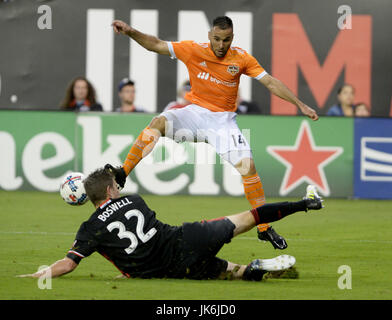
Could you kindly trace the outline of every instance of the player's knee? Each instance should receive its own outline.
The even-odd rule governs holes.
[[[158,117],[154,117],[150,123],[149,126],[151,129],[155,129],[159,131],[163,137],[165,135],[166,119],[164,116],[156,116]]]
[[[256,168],[253,159],[249,158],[244,158],[246,159],[242,159],[236,166],[236,168],[241,175],[241,176],[245,177],[250,176],[256,174]]]
[[[229,216],[227,216],[227,220],[228,219],[233,223],[235,227],[233,231],[233,237],[234,237],[240,234],[248,231],[254,227],[255,225],[255,219],[253,215],[250,211],[246,211],[241,213]]]

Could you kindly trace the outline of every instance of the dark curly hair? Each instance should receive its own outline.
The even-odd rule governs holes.
[[[66,93],[64,98],[60,105],[61,108],[65,109],[70,108],[71,102],[75,99],[74,92],[74,87],[76,82],[80,80],[82,80],[86,82],[88,87],[88,91],[87,98],[92,105],[97,103],[96,102],[96,92],[94,88],[90,82],[86,78],[82,76],[77,76],[79,77],[74,78],[69,84],[66,90]]]

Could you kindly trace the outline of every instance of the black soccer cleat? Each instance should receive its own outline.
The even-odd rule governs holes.
[[[126,181],[126,177],[127,177],[123,168],[124,167],[118,167],[116,168],[109,164],[106,164],[104,168],[113,174],[115,178],[115,180],[117,184],[118,189],[120,190],[125,187],[124,186]]]
[[[267,273],[267,270],[263,270],[261,265],[261,261],[260,259],[256,259],[251,262],[246,268],[243,274],[243,280],[252,281],[261,281],[265,273]]]
[[[279,271],[286,270],[290,268],[294,265],[296,261],[295,257],[287,255],[283,255],[270,259],[256,259],[251,262],[246,268],[243,275],[243,280],[254,281],[261,281],[264,275],[268,272],[274,272]]]
[[[307,209],[314,210],[319,210],[324,207],[322,198],[318,195],[317,191],[315,186],[312,185],[308,185],[306,190],[306,194],[303,200],[305,200]]]
[[[275,249],[283,250],[287,248],[287,243],[283,237],[276,233],[276,231],[271,227],[264,231],[261,231],[257,230],[258,235],[258,239],[262,241],[267,241],[271,242],[271,243]]]

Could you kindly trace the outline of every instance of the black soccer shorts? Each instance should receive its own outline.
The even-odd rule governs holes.
[[[183,229],[183,244],[182,242],[183,261],[186,268],[186,272],[185,277],[192,279],[216,279],[222,272],[226,271],[228,265],[227,261],[217,258],[216,255],[225,243],[229,243],[232,239],[235,226],[228,218],[224,217],[222,218],[206,221],[190,223],[184,223],[182,227]]]

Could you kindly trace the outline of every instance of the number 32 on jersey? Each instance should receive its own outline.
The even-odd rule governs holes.
[[[148,232],[144,234],[143,229],[145,220],[143,214],[137,209],[126,211],[125,216],[128,220],[132,217],[135,216],[137,219],[136,231],[137,237],[132,231],[127,231],[125,225],[119,221],[115,221],[111,223],[107,226],[108,231],[111,232],[115,229],[118,229],[119,231],[117,236],[121,239],[126,238],[130,240],[131,244],[125,250],[127,254],[131,254],[137,247],[139,242],[138,241],[138,237],[144,244],[148,241],[155,235],[157,231],[155,228],[151,228]]]

